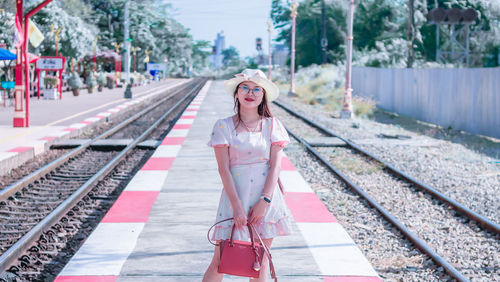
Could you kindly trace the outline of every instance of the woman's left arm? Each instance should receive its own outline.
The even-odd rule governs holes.
[[[279,145],[271,145],[270,160],[269,159],[270,167],[269,172],[267,176],[261,196],[265,196],[272,199],[275,188],[276,187],[281,168],[281,163],[283,148]],[[260,200],[251,208],[249,215],[249,222],[253,224],[259,222],[264,216],[266,209],[269,204],[262,199],[258,199]]]

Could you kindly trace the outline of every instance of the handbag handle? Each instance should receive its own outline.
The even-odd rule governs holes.
[[[264,250],[264,252],[268,258],[270,267],[270,273],[272,278],[277,282],[276,274],[272,260],[272,257],[270,251],[264,243],[260,235],[255,229],[255,228],[252,224],[248,223],[247,226],[249,230],[250,236],[252,243],[252,247],[254,247],[254,240],[253,235],[252,233],[256,234],[259,241]],[[208,240],[212,245],[217,246],[217,244],[212,242],[210,238],[210,232],[214,226],[215,227],[218,224],[227,221],[235,219],[233,218],[229,218],[217,222],[210,227],[207,233],[207,238]],[[233,224],[231,235],[231,246],[233,243],[233,237],[234,239],[233,233],[235,229],[235,225]],[[252,231],[253,228],[253,233]]]

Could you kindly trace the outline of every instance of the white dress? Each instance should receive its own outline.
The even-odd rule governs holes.
[[[269,170],[269,163],[271,144],[285,147],[289,142],[288,134],[279,120],[275,118],[262,118],[262,132],[246,132],[236,133],[235,126],[231,116],[216,121],[210,139],[207,145],[212,147],[229,146],[230,169],[235,185],[238,196],[247,215],[251,209],[260,199]],[[264,217],[259,223],[254,225],[257,231],[263,239],[289,235],[291,230],[291,218],[290,213],[286,206],[283,195],[278,185],[276,184],[271,203],[267,208]],[[231,204],[224,189],[222,190],[215,222],[233,217],[233,213]],[[226,239],[230,237],[233,221],[227,221],[217,225],[211,239],[216,240]],[[235,229],[234,240],[249,240],[248,228]]]

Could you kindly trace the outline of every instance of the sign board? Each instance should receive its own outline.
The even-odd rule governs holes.
[[[62,70],[64,65],[64,61],[63,57],[40,57],[36,62],[36,68],[40,70]]]
[[[147,71],[154,71],[152,70],[161,71],[166,71],[166,64],[160,63],[161,64],[153,63],[147,63]]]

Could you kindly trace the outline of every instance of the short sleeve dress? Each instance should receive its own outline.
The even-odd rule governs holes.
[[[235,185],[238,196],[247,215],[251,209],[260,199],[269,170],[270,149],[272,144],[284,147],[290,142],[289,137],[282,123],[277,118],[263,118],[262,132],[245,132],[237,133],[232,117],[217,120],[212,131],[210,140],[207,145],[212,147],[229,146],[230,169]],[[277,236],[285,236],[291,234],[291,218],[290,213],[286,206],[283,195],[278,185],[276,185],[271,202],[261,222],[254,226],[262,238],[273,238]],[[233,217],[231,202],[223,188],[220,198],[215,222]],[[231,233],[233,222],[227,221],[217,225],[211,239],[216,240],[228,239]],[[249,234],[247,228],[235,229],[234,239],[249,241]]]

